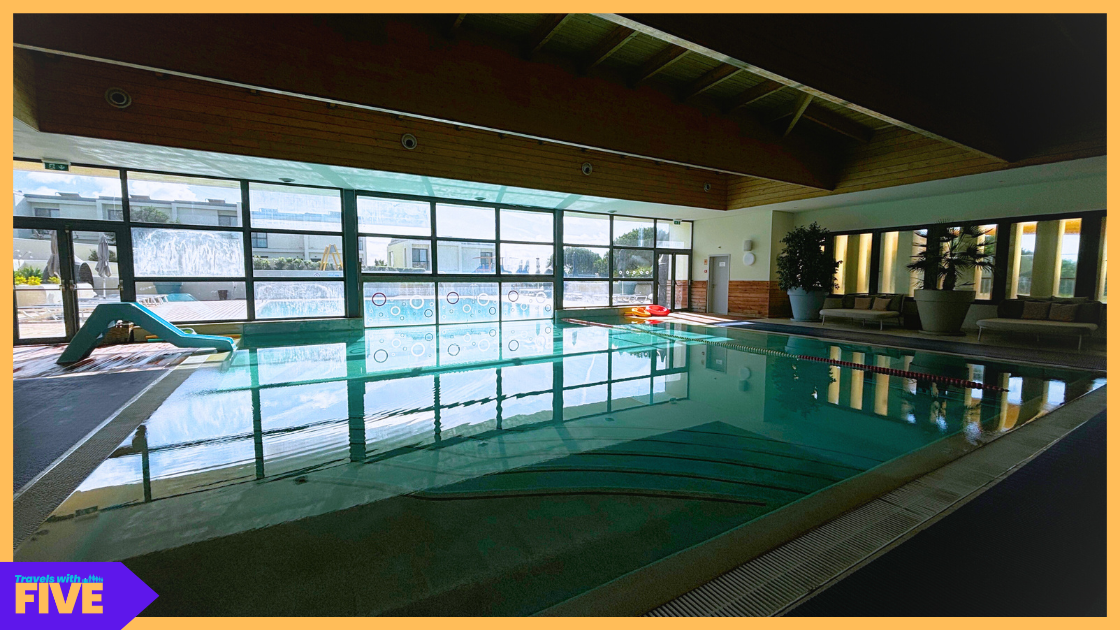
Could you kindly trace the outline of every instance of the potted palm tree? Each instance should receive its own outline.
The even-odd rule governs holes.
[[[993,244],[986,239],[982,243],[980,237],[989,233],[976,225],[963,228],[951,228],[930,236],[924,247],[914,258],[907,268],[919,274],[915,297],[923,332],[942,335],[958,334],[976,294],[975,290],[958,290],[956,284],[976,269],[989,270],[994,269],[993,254],[990,249]]]
[[[830,231],[814,222],[807,226],[799,226],[785,235],[781,241],[785,247],[777,258],[777,268],[780,288],[789,294],[794,321],[817,321],[826,296],[836,287],[835,274],[839,264],[824,252]]]

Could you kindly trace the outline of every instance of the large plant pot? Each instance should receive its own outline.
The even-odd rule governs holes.
[[[960,334],[960,329],[975,298],[975,291],[952,291],[921,289],[915,291],[915,298],[923,332],[938,335],[951,335]]]
[[[787,290],[790,299],[793,317],[794,321],[803,322],[820,321],[820,311],[823,307],[828,292],[821,290],[806,290],[797,288]]]

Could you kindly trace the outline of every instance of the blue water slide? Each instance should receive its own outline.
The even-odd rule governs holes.
[[[229,337],[186,333],[142,305],[131,302],[101,304],[96,307],[56,363],[62,365],[75,363],[88,357],[110,327],[119,321],[132,322],[145,330],[178,347],[191,348],[212,348],[220,351],[231,352],[235,350],[234,340]]]

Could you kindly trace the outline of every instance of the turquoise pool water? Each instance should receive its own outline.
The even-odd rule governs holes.
[[[19,561],[123,561],[160,595],[146,615],[531,614],[703,541],[952,435],[980,443],[1023,424],[1104,383],[1099,374],[743,331],[669,324],[603,328],[540,321],[404,327],[302,337],[246,337],[228,360],[200,363],[131,437],[97,468],[15,555]],[[976,388],[884,373],[891,369],[955,378],[984,385]]]

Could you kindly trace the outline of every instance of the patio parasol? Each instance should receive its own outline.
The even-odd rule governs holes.
[[[106,234],[102,232],[97,247],[97,263],[95,269],[99,276],[103,278],[107,278],[111,277],[110,254],[110,246]]]
[[[58,249],[57,232],[52,232],[51,237],[51,254],[46,263],[42,273],[42,280],[45,284],[52,276],[60,276],[60,265]]]

